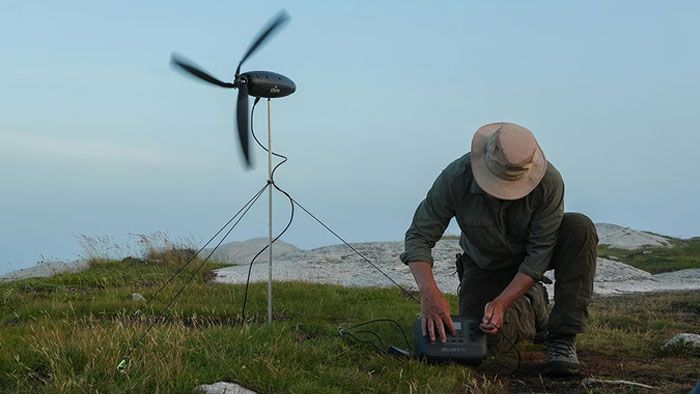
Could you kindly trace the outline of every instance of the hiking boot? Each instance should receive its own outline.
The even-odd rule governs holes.
[[[545,373],[551,376],[562,376],[571,375],[577,373],[580,367],[576,352],[575,339],[575,335],[571,334],[567,335],[565,334],[549,333],[546,340],[547,353]]]
[[[549,314],[547,306],[548,304],[548,295],[545,287],[539,281],[525,294],[525,298],[529,303],[533,310],[535,319],[535,335],[531,342],[537,344],[545,343]]]

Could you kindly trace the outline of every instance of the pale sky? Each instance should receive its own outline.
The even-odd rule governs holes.
[[[0,273],[33,265],[40,259],[75,260],[81,252],[76,235],[109,236],[117,242],[133,242],[129,234],[163,231],[175,239],[206,240],[266,182],[266,156],[254,149],[255,170],[245,171],[234,134],[235,92],[199,83],[173,70],[168,63],[171,52],[181,53],[224,80],[230,80],[242,54],[262,26],[279,10],[285,8],[293,19],[243,66],[243,71],[266,70],[282,73],[297,82],[297,93],[272,102],[273,148],[291,159],[277,173],[276,182],[350,242],[402,240],[415,209],[441,168],[468,151],[474,130],[486,123],[508,120],[532,129],[547,157],[565,177],[567,210],[583,212],[597,222],[607,222],[679,237],[700,236],[698,132],[700,121],[700,6],[694,1],[566,1],[433,2],[417,1],[365,2],[350,1],[182,2],[159,1],[1,1],[0,12]],[[306,249],[339,242],[300,211],[284,240]],[[267,235],[267,200],[263,198],[228,238],[232,241]],[[278,196],[274,201],[274,228],[281,229],[289,217],[288,203]],[[256,131],[266,141],[266,106],[258,107],[255,120]]]

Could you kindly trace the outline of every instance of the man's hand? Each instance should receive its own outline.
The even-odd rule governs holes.
[[[490,302],[485,305],[483,318],[479,327],[485,333],[493,335],[497,333],[503,326],[503,318],[506,307],[502,302],[497,299]]]
[[[450,307],[448,302],[444,295],[438,289],[428,294],[422,294],[421,311],[422,315],[421,322],[422,333],[424,336],[428,334],[431,341],[436,341],[436,333],[442,343],[447,341],[445,327],[447,327],[451,334],[455,336],[455,329],[450,314]]]
[[[533,279],[524,273],[518,272],[509,284],[498,297],[485,305],[483,318],[479,329],[488,334],[495,334],[503,327],[503,316],[508,307],[531,288],[535,282]]]
[[[418,286],[422,298],[421,305],[421,310],[422,316],[421,321],[422,335],[428,335],[431,341],[436,341],[436,331],[441,342],[445,343],[447,341],[445,327],[449,330],[452,335],[455,335],[455,329],[450,314],[450,307],[448,301],[439,289],[433,277],[431,264],[428,262],[411,262],[409,266]]]

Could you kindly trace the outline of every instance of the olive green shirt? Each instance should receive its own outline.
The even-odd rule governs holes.
[[[496,270],[507,267],[518,266],[518,270],[536,280],[551,283],[543,274],[549,267],[564,211],[564,185],[560,174],[550,162],[542,180],[532,192],[518,200],[501,200],[490,197],[479,187],[472,174],[469,152],[447,166],[437,178],[424,199],[417,208],[412,223],[405,236],[405,251],[399,256],[405,264],[420,261],[434,262],[430,251],[442,236],[453,216],[461,229],[460,246],[476,265],[487,270]]]

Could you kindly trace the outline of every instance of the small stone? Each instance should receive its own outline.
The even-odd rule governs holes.
[[[139,293],[133,293],[132,296],[132,301],[139,302],[144,302],[146,301],[144,297]]]
[[[195,393],[218,394],[257,394],[256,392],[252,391],[234,383],[224,382],[219,382],[209,385],[201,385],[195,388]]]
[[[674,347],[689,347],[696,348],[700,349],[700,335],[692,333],[682,333],[677,335],[670,340],[661,347],[661,349],[666,349]]]

